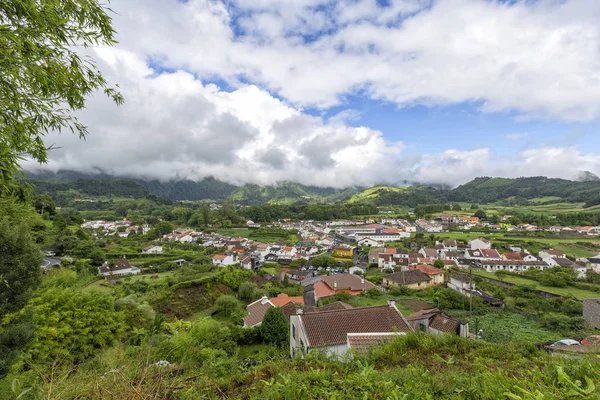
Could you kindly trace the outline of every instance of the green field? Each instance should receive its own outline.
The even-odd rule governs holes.
[[[473,233],[453,232],[443,232],[445,233],[435,234],[436,238],[447,239],[452,239],[466,242],[479,237],[484,237],[492,241],[493,246],[502,246],[512,244],[524,246],[533,253],[545,248],[551,248],[563,250],[568,256],[575,257],[590,257],[595,255],[600,252],[600,248],[596,249],[590,244],[600,241],[597,237],[580,237],[572,238],[533,236],[513,236],[509,233],[501,232],[485,234],[477,232]],[[580,245],[577,243],[589,243],[590,247]]]
[[[542,197],[530,200],[533,203],[538,203],[540,204],[518,206],[504,207],[498,204],[482,205],[482,208],[487,212],[494,212],[503,215],[512,215],[516,213],[531,214],[537,214],[552,215],[557,213],[576,212],[595,212],[599,210],[600,206],[595,206],[584,209],[584,202],[577,203],[559,202],[546,204],[542,204],[548,201],[551,201],[556,198],[550,197]]]
[[[449,313],[454,317],[469,322],[469,329],[471,333],[475,334],[477,329],[482,330],[481,335],[484,340],[496,343],[514,340],[524,343],[538,344],[562,339],[562,334],[542,328],[539,323],[531,319],[521,315],[507,311],[493,310],[483,315],[475,316],[470,316],[468,311],[453,311]]]
[[[567,297],[573,297],[582,300],[588,298],[600,298],[600,293],[592,291],[574,288],[571,287],[563,288],[544,286],[533,280],[514,276],[505,276],[501,279],[494,274],[481,271],[473,271],[474,274],[480,276],[494,279],[518,285],[520,284],[525,285],[531,285],[535,286],[535,289]]]
[[[227,235],[234,237],[239,237],[248,238],[251,232],[251,230],[246,228],[221,228],[223,229],[218,229],[216,232],[220,234]]]

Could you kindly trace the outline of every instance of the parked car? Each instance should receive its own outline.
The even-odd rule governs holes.
[[[580,342],[576,341],[578,340],[570,339],[562,339],[550,345],[550,347],[563,346],[567,346],[580,345]]]
[[[581,344],[584,345],[600,345],[600,335],[592,335],[582,340]]]

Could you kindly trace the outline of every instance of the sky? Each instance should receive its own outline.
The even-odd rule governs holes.
[[[272,184],[285,179],[311,185],[340,187],[411,182],[459,185],[478,176],[545,176],[575,179],[581,170],[600,174],[600,23],[600,2],[596,0],[292,0],[112,0],[110,5],[118,42],[115,47],[90,49],[90,53],[110,84],[118,84],[126,103],[118,107],[102,94],[93,95],[79,116],[90,132],[85,142],[70,134],[50,134],[45,143],[54,145],[48,166],[26,165],[27,169],[94,171],[159,180],[217,178],[235,183]]]

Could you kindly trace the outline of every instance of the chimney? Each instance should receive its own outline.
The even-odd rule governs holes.
[[[337,288],[337,281],[334,281],[334,289]]]
[[[394,300],[390,298],[388,300],[388,305],[391,307],[395,307],[395,300]]]
[[[296,314],[298,315],[302,315],[303,313],[303,308],[301,307],[297,309],[296,310]]]
[[[361,284],[364,284],[365,283],[365,279],[363,278],[361,278]]]
[[[266,304],[268,301],[269,300],[267,296],[263,296],[261,299],[261,304]]]

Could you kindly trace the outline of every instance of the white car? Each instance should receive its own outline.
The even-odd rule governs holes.
[[[562,346],[567,346],[580,345],[580,341],[579,343],[577,340],[569,339],[562,339],[564,340],[560,340],[550,345],[551,347]]]

